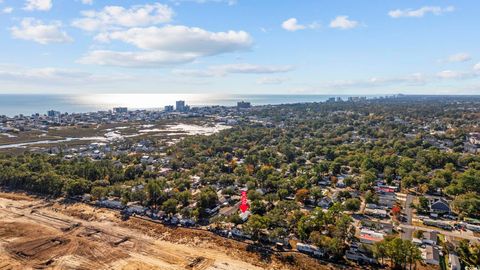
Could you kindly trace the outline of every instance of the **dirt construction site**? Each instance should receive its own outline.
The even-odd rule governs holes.
[[[116,212],[83,204],[66,204],[59,201],[47,201],[22,194],[0,192],[0,270],[15,269],[149,269],[175,270],[180,269],[203,270],[211,269],[220,270],[297,269],[337,269],[338,266],[322,264],[316,260],[300,254],[269,254],[253,251],[247,244],[220,237],[205,231],[199,231],[182,228],[172,228],[135,218],[123,222]]]

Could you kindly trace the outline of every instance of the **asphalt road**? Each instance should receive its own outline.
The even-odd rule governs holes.
[[[407,194],[406,198],[405,207],[405,212],[407,220],[406,224],[402,224],[401,226],[403,231],[401,235],[401,238],[405,240],[411,240],[412,238],[413,232],[414,230],[415,229],[411,228],[413,216],[412,211],[411,205],[413,201],[414,197],[413,195]],[[403,225],[409,225],[404,227],[403,226]]]
[[[414,231],[412,230],[432,231],[437,231],[441,234],[445,235],[446,236],[459,238],[466,239],[473,241],[475,241],[480,242],[480,238],[466,232],[460,231],[447,231],[439,229],[435,229],[433,230],[430,228],[420,226],[416,226],[401,224],[400,226],[404,231],[409,230]]]

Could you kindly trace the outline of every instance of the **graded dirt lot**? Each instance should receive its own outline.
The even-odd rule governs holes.
[[[208,232],[177,228],[170,228],[134,217],[126,221],[121,221],[116,212],[96,208],[82,204],[67,204],[56,201],[47,201],[20,194],[0,193],[0,270],[12,269],[154,269],[175,270],[179,269],[204,270],[223,270],[290,269],[338,269],[334,266],[322,264],[315,260],[299,254],[261,254],[250,250],[246,244],[219,237]]]

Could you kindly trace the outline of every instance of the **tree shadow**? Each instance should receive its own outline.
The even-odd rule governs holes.
[[[271,263],[272,261],[272,257],[273,251],[267,248],[261,246],[257,244],[248,244],[246,248],[247,251],[250,252],[255,253],[259,255],[261,260],[267,263]]]

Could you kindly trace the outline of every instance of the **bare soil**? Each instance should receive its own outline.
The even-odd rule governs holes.
[[[338,266],[325,264],[301,254],[295,253],[273,253],[261,252],[245,243],[219,237],[209,232],[183,228],[172,228],[137,218],[132,218],[127,221],[122,221],[116,212],[97,208],[82,204],[66,204],[60,201],[46,201],[23,194],[9,193],[0,193],[0,269],[122,269],[126,270],[141,269],[153,269],[176,270],[180,269],[201,270],[214,270],[301,269],[338,269]]]

